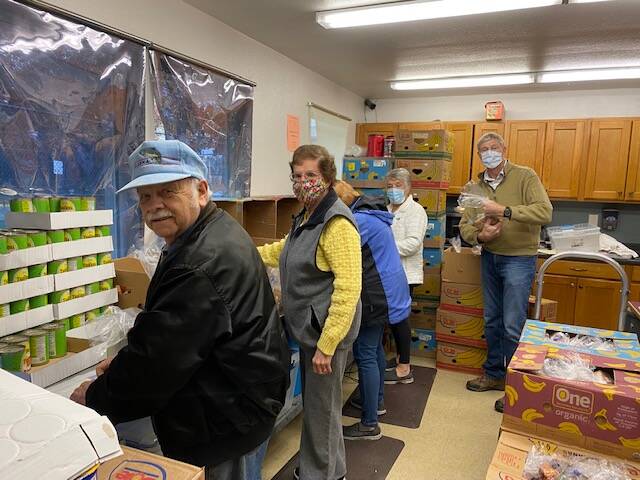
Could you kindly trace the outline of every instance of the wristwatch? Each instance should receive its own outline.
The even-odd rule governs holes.
[[[512,213],[511,208],[509,207],[505,207],[503,214],[504,218],[511,219]]]

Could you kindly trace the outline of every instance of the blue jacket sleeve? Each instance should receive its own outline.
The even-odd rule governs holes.
[[[367,215],[355,211],[354,215],[360,236],[361,240],[361,247],[368,243],[371,233],[369,226],[369,219]]]

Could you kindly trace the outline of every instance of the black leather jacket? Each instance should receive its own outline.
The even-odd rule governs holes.
[[[144,311],[139,314],[128,336],[128,346],[123,348],[111,363],[109,370],[92,384],[87,393],[87,405],[117,423],[151,415],[164,454],[169,457],[201,466],[212,466],[251,451],[268,438],[272,431],[275,420],[283,405],[289,381],[289,350],[263,263],[250,237],[234,219],[210,202],[202,211],[196,223],[173,244],[159,264],[149,288]]]

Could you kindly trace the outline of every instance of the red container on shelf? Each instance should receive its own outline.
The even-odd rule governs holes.
[[[384,144],[385,136],[380,134],[371,134],[368,138],[368,143],[367,156],[372,157],[383,157],[384,149]]]

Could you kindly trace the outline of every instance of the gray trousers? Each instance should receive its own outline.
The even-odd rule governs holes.
[[[299,459],[300,459],[300,480],[337,480],[346,475],[346,465],[345,448],[342,430],[342,382],[348,357],[348,349],[337,349],[332,360],[332,373],[328,375],[319,375],[313,372],[312,360],[315,350],[300,349],[303,389],[303,421]]]

